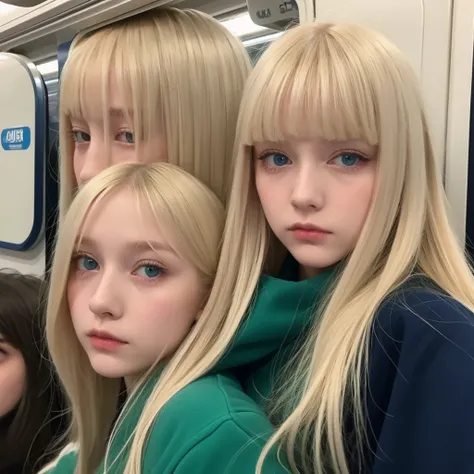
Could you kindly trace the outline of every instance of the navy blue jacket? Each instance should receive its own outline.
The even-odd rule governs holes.
[[[366,423],[368,442],[364,453],[365,467],[361,470],[357,461],[353,432],[354,422],[350,408],[346,412],[345,440],[352,474],[474,474],[474,315],[459,303],[446,296],[429,281],[413,278],[381,306],[374,320],[370,342],[368,375],[365,394]],[[287,274],[284,278],[262,276],[255,300],[230,349],[218,365],[218,369],[231,369],[238,375],[247,393],[266,409],[273,389],[281,384],[279,376],[305,331],[313,322],[314,306],[324,293],[330,280],[330,271],[311,279],[298,281]]]
[[[366,398],[368,414],[367,425],[372,452],[369,473],[377,474],[474,474],[474,315],[457,302],[442,294],[420,289],[408,289],[399,293],[382,307],[374,323],[371,343],[368,387]]]

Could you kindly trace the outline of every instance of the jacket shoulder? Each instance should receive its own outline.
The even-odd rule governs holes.
[[[380,340],[389,338],[395,341],[409,340],[413,337],[434,338],[443,338],[471,349],[474,341],[474,314],[458,301],[443,293],[434,289],[409,288],[399,290],[385,301],[378,310],[373,327],[374,332],[378,335]]]
[[[238,381],[233,376],[220,374],[203,377],[190,384],[174,396],[163,409],[157,419],[150,435],[146,450],[145,461],[146,472],[165,474],[193,472],[199,474],[254,472],[258,458],[264,445],[273,433],[273,428],[260,407],[244,393]],[[288,471],[282,469],[279,473]]]
[[[474,314],[459,302],[435,289],[401,289],[381,306],[374,321],[371,342],[367,397],[368,433],[371,442],[372,474],[416,474],[422,472],[441,474],[448,472],[471,473],[474,460],[470,434],[474,421],[474,377]]]

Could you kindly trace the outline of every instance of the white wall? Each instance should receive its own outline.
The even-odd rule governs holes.
[[[29,146],[19,149],[9,149],[2,146],[0,150],[0,215],[0,241],[18,245],[32,237],[37,237],[36,227],[40,225],[35,215],[36,197],[35,181],[37,177],[38,169],[36,165],[36,130],[35,110],[36,106],[35,89],[32,85],[30,74],[22,63],[8,55],[2,54],[0,60],[0,105],[0,130],[8,129],[14,127],[28,127],[31,132],[31,140]],[[45,250],[44,235],[40,234],[38,243],[31,249],[25,252],[13,251],[0,248],[0,268],[12,268],[24,273],[42,276],[45,269]],[[44,129],[40,126],[38,133],[44,133]]]
[[[0,269],[6,268],[15,269],[26,274],[33,274],[39,276],[43,276],[45,268],[45,248],[44,239],[41,240],[36,247],[26,252],[16,252],[8,251],[4,249],[0,249]]]

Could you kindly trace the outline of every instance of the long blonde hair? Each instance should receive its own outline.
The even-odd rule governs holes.
[[[295,28],[270,47],[257,65],[249,81],[244,95],[237,136],[237,160],[221,259],[229,276],[239,274],[238,268],[247,268],[247,274],[240,273],[233,293],[248,297],[255,278],[274,255],[264,255],[275,237],[266,232],[263,213],[257,201],[252,169],[251,146],[257,141],[276,141],[291,137],[321,136],[329,140],[359,139],[378,147],[378,167],[376,187],[370,211],[356,246],[344,265],[344,269],[318,313],[317,324],[307,342],[292,384],[288,386],[286,399],[293,401],[295,407],[265,448],[258,466],[275,443],[285,448],[292,470],[306,472],[349,474],[343,431],[344,419],[349,405],[354,418],[359,462],[363,463],[363,448],[366,441],[363,392],[367,365],[369,336],[375,313],[385,299],[415,272],[425,275],[470,310],[474,310],[474,279],[461,247],[449,225],[444,194],[435,159],[417,80],[408,62],[396,47],[378,33],[356,25],[316,23]],[[215,291],[225,300],[221,275],[218,270]],[[229,323],[241,320],[245,313],[234,312],[230,306]],[[249,254],[248,249],[260,247],[262,252]],[[235,256],[239,255],[239,267],[232,267]],[[293,400],[302,388],[303,394],[300,400]]]
[[[342,433],[343,399],[350,397],[359,437],[357,446],[364,442],[364,414],[360,392],[367,355],[367,339],[375,311],[390,292],[402,284],[416,268],[468,308],[474,309],[473,276],[448,221],[444,194],[437,170],[416,77],[400,51],[377,32],[353,25],[316,23],[295,28],[271,45],[258,62],[245,88],[236,137],[234,178],[231,191],[220,259],[213,289],[203,313],[187,339],[167,365],[154,392],[148,401],[136,430],[125,474],[139,474],[146,437],[156,415],[173,395],[213,367],[224,354],[245,316],[263,270],[276,271],[282,250],[269,230],[255,188],[251,148],[255,141],[314,136],[342,140],[356,138],[378,146],[379,156],[378,176],[372,206],[356,247],[345,263],[345,269],[321,310],[321,322],[307,342],[305,355],[301,359],[307,377],[297,376],[294,383],[305,390],[295,409],[271,440],[262,454],[257,471],[261,472],[262,463],[271,446],[275,444],[284,446],[293,470],[298,470],[295,451],[310,441],[308,456],[301,461],[305,472],[349,474]]]
[[[215,19],[199,11],[170,8],[157,8],[99,29],[86,35],[73,44],[61,76],[60,103],[60,216],[63,216],[70,204],[77,185],[73,169],[74,144],[70,116],[83,117],[88,104],[102,109],[104,123],[107,131],[109,99],[108,94],[110,76],[114,74],[123,97],[130,98],[129,106],[133,113],[132,120],[138,151],[141,144],[159,131],[163,131],[166,137],[168,161],[181,167],[206,184],[224,203],[230,186],[232,149],[239,106],[245,81],[251,69],[249,58],[242,43]]]
[[[218,251],[224,223],[224,208],[218,198],[204,185],[195,178],[177,166],[166,163],[147,165],[135,163],[112,166],[102,172],[83,187],[72,203],[61,226],[53,263],[48,299],[46,333],[50,353],[72,408],[72,421],[69,437],[70,444],[60,456],[76,446],[78,453],[78,463],[75,473],[88,474],[95,471],[104,458],[112,440],[107,440],[116,416],[120,386],[120,380],[103,378],[94,371],[74,331],[68,306],[66,293],[71,257],[81,233],[81,229],[91,209],[105,197],[124,189],[130,190],[137,199],[137,213],[144,206],[148,206],[158,222],[178,236],[172,244],[179,255],[191,262],[199,272],[210,291],[218,261]]]

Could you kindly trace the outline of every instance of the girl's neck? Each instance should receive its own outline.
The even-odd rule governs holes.
[[[312,278],[317,276],[321,274],[325,269],[320,269],[312,267],[308,267],[301,265],[299,265],[298,274],[298,280],[300,281]]]

